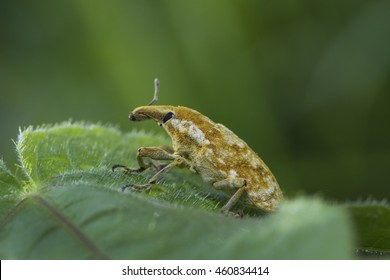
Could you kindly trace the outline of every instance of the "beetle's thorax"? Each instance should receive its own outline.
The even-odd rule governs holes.
[[[185,107],[178,106],[174,108],[174,112],[175,116],[167,122],[163,124],[164,128],[171,137],[173,142],[173,147],[176,152],[190,159],[192,159],[199,149],[206,145],[210,144],[210,139],[208,139],[207,133],[213,126],[213,122],[196,111]]]

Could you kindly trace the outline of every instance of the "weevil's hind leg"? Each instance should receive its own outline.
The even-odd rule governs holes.
[[[239,188],[224,206],[222,207],[221,212],[222,213],[226,216],[232,215],[238,217],[243,217],[243,212],[241,211],[237,213],[232,212],[230,211],[233,206],[237,203],[244,192],[245,191],[244,187],[240,187],[242,188]]]
[[[224,189],[229,188],[238,189],[224,206],[222,207],[221,211],[225,216],[231,215],[239,217],[243,216],[242,210],[240,213],[232,213],[230,210],[234,207],[241,197],[245,191],[246,181],[245,179],[241,178],[228,178],[214,183],[213,186],[217,189]]]
[[[136,191],[142,191],[149,190],[153,184],[154,184],[170,170],[174,167],[183,165],[184,161],[184,159],[180,157],[179,157],[167,165],[158,172],[150,179],[149,180],[147,184],[140,185],[134,184],[130,184],[123,187],[122,186],[122,190],[123,192],[126,188],[130,188]]]

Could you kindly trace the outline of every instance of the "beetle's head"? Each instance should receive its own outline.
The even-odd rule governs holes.
[[[155,120],[155,121],[161,125],[164,124],[173,117],[174,117],[176,107],[172,106],[142,106],[133,110],[129,115],[129,120],[134,121],[141,121],[151,119]]]
[[[189,108],[178,106],[172,106],[162,105],[156,106],[152,105],[158,100],[158,93],[159,81],[155,78],[155,91],[153,100],[146,106],[142,106],[135,109],[129,114],[129,119],[132,121],[142,121],[150,119],[155,121],[167,131],[171,135],[181,135],[182,138],[188,137],[194,139],[198,142],[204,138],[204,134],[212,128],[212,124],[211,120],[196,111]]]
[[[159,124],[161,125],[165,123],[175,115],[175,106],[151,106],[158,101],[158,95],[159,87],[160,83],[158,79],[155,79],[154,82],[155,87],[154,96],[153,100],[146,106],[142,106],[135,109],[129,114],[129,120],[134,121],[141,121],[151,119],[155,120]]]

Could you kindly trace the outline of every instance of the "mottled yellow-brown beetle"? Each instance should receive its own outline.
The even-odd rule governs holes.
[[[137,191],[147,190],[168,171],[176,166],[187,168],[201,176],[203,180],[212,184],[214,188],[226,191],[233,194],[221,211],[226,215],[230,213],[231,208],[240,200],[244,198],[262,210],[268,212],[276,210],[283,196],[275,177],[270,170],[255,152],[242,140],[222,124],[215,123],[207,117],[192,109],[179,106],[152,106],[158,99],[159,80],[155,79],[155,91],[153,100],[146,106],[142,106],[133,110],[129,115],[130,121],[140,121],[152,119],[165,129],[172,139],[173,147],[173,154],[160,147],[142,147],[138,149],[137,156],[139,168],[133,169],[117,163],[112,168],[113,172],[118,167],[123,168],[125,173],[139,173],[153,166],[144,162],[143,158],[149,158],[155,160],[172,160],[169,164],[165,165],[144,185],[129,184],[121,189],[130,188]]]

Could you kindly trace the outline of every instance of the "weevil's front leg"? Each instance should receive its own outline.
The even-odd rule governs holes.
[[[188,166],[188,165],[187,161],[183,158],[179,156],[175,158],[172,162],[167,165],[158,172],[150,179],[149,180],[147,184],[142,185],[130,184],[123,187],[122,186],[122,191],[123,191],[127,188],[132,188],[133,190],[140,191],[146,190],[150,189],[152,185],[156,183],[163,175],[174,167],[177,166]]]
[[[124,173],[126,174],[133,173],[140,173],[152,166],[151,165],[144,162],[143,158],[149,158],[159,160],[174,160],[175,156],[174,155],[169,153],[165,150],[159,147],[143,147],[138,149],[136,157],[137,161],[139,165],[139,168],[130,168],[124,165],[120,164],[116,164],[112,166],[112,170],[114,171],[115,169],[119,167],[124,169]]]
[[[124,174],[140,173],[144,171],[146,169],[144,168],[140,168],[142,167],[136,168],[130,168],[124,165],[120,164],[115,164],[112,166],[112,170],[113,172],[118,168],[123,168],[124,172],[123,170]]]
[[[228,215],[231,213],[230,211],[232,207],[236,204],[242,195],[245,191],[245,187],[247,183],[245,179],[241,178],[226,178],[226,179],[216,182],[212,185],[217,189],[222,189],[229,188],[238,189],[229,200],[222,208],[221,211],[224,215]]]

